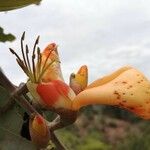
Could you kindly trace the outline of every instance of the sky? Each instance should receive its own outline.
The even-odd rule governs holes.
[[[0,43],[0,66],[12,82],[17,85],[21,82],[26,82],[27,78],[17,64],[13,55],[9,52],[8,48],[10,47],[14,49],[20,54],[20,38],[23,32],[26,31],[26,44],[27,42],[32,49],[34,41],[39,34],[40,36],[40,41],[39,46],[43,49],[48,43],[54,42],[58,44],[59,48],[58,47],[63,74],[66,82],[68,82],[70,73],[77,71],[81,65],[87,65],[89,70],[89,83],[105,75],[109,74],[123,66],[129,65],[134,67],[141,71],[150,79],[150,8],[149,10],[150,1],[146,0],[92,0],[62,0],[64,1],[56,0],[43,0],[39,6],[33,5],[20,9],[7,12],[0,12],[0,26],[4,28],[6,33],[10,32],[18,38],[13,42]]]

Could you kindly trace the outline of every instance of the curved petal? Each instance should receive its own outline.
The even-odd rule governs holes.
[[[62,75],[62,71],[61,70],[59,57],[57,49],[57,45],[54,43],[52,43],[50,44],[46,47],[42,53],[42,68],[45,64],[45,67],[49,65],[49,67],[48,68],[45,72],[43,76],[42,77],[42,81],[45,82],[49,82],[53,80],[62,80],[62,81],[64,80]],[[46,65],[45,63],[46,60]],[[48,64],[52,64],[50,65]]]
[[[130,68],[122,68],[117,71],[111,75],[103,78],[94,82],[90,85],[87,87],[88,88],[76,96],[73,102],[73,106],[72,106],[74,110],[77,110],[82,107],[88,105],[96,104],[100,104],[113,105],[128,109],[130,111],[141,117],[146,119],[150,119],[150,82],[146,79],[142,73],[137,70],[133,68],[129,67]]]
[[[53,80],[52,82],[46,83],[42,83],[36,84],[29,81],[27,83],[27,88],[28,88],[30,92],[33,97],[34,103],[38,104],[38,105],[47,109],[56,108],[54,109],[60,108],[71,109],[72,103],[72,101],[75,97],[76,96],[72,89],[65,83],[63,81],[57,80]]]
[[[70,86],[76,94],[78,94],[86,88],[88,83],[88,69],[86,65],[83,65],[83,67],[82,65],[76,74],[72,73],[70,76]]]
[[[101,78],[93,82],[89,85],[88,85],[87,89],[99,86],[107,83],[108,82],[109,82],[118,76],[125,71],[129,69],[131,69],[131,67],[130,66],[127,66],[123,67],[111,74],[103,77],[104,78]]]
[[[42,84],[44,83],[38,84],[37,88],[37,92],[40,97],[42,101],[45,105],[48,109],[49,108],[53,107],[57,109],[58,108],[64,108],[71,109],[72,99],[74,99],[75,95],[71,88],[66,84],[63,82],[59,80],[53,80],[52,82],[44,84]]]

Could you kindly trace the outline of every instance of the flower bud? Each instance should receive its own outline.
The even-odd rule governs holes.
[[[46,120],[40,115],[36,115],[33,117],[31,117],[29,124],[29,129],[32,142],[39,148],[45,148],[48,144],[50,137],[49,129],[47,125]]]
[[[78,94],[86,88],[88,83],[88,70],[86,65],[82,65],[84,66],[80,67],[79,71],[75,74],[73,72],[70,76],[70,86],[76,94],[77,95]]]

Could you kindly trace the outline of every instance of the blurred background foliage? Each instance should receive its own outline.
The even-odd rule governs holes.
[[[150,150],[150,134],[149,136],[150,130],[149,121],[142,120],[131,113],[121,109],[109,106],[92,106],[85,108],[81,111],[78,119],[74,125],[65,129],[58,131],[60,138],[65,144],[68,148],[70,150]]]

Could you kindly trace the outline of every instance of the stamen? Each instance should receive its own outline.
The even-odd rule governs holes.
[[[41,69],[41,56],[42,58],[41,52],[39,46],[37,49],[37,68],[36,72],[37,76],[37,82],[39,80],[39,76]]]
[[[19,65],[25,73],[25,75],[26,73],[28,77],[28,71],[22,60],[20,61],[17,57],[16,60]]]
[[[35,53],[36,47],[39,42],[39,40],[40,36],[39,35],[35,41],[33,49],[33,56]]]
[[[21,58],[19,56],[13,49],[9,48],[10,52],[16,56],[17,57],[16,60],[19,65],[22,69],[27,75],[28,76],[29,76],[28,69],[24,64],[23,60],[21,60]]]
[[[35,54],[36,46],[39,42],[39,40],[40,36],[38,36],[36,40],[33,48],[32,59],[32,65],[33,73],[35,81],[36,83],[36,75],[35,62],[34,62],[36,55]]]
[[[27,44],[26,47],[26,52],[27,64],[30,71],[32,72],[29,59],[28,53],[29,55],[29,49]]]
[[[21,50],[23,58],[23,60],[25,64],[26,67],[28,68],[25,56],[24,51],[23,40],[24,42],[25,36],[25,31],[24,31],[21,38]]]
[[[55,62],[57,61],[55,60],[54,60],[48,64],[44,69],[42,67],[42,70],[39,76],[38,81],[38,83],[46,71],[49,67],[50,66]]]
[[[22,62],[22,61],[18,54],[11,48],[9,48],[10,52],[16,56],[18,60],[18,61]]]
[[[23,58],[19,58],[21,57],[11,48],[9,48],[10,52],[16,56],[16,60],[19,65],[32,82],[35,83],[41,82],[41,79],[44,74],[49,67],[51,65],[55,62],[59,62],[59,60],[51,60],[50,64],[48,61],[48,60],[52,52],[53,51],[55,50],[57,55],[57,46],[54,47],[49,53],[46,58],[44,62],[43,62],[44,64],[42,65],[42,56],[41,51],[39,47],[37,47],[37,50],[36,47],[39,42],[39,37],[41,36],[38,36],[34,44],[32,56],[31,56],[32,61],[32,65],[31,67],[29,53],[29,49],[27,44],[25,45],[25,49],[24,51],[24,46],[25,32],[23,32],[21,39],[21,50]],[[37,61],[36,67],[35,64],[35,58]],[[36,54],[35,53],[36,50]]]
[[[42,67],[42,71],[41,71],[42,73],[44,69],[49,58],[51,54],[54,50],[57,50],[57,47],[55,47],[55,48],[51,50],[46,58],[46,59],[43,66]]]

